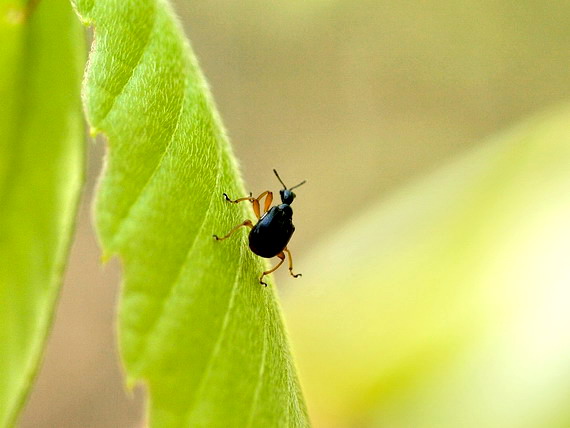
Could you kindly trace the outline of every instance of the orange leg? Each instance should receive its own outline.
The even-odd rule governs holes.
[[[264,209],[263,213],[267,212],[268,211],[270,206],[273,199],[273,193],[270,191],[265,191],[252,201],[254,211],[258,219],[261,217],[260,202],[263,197],[265,197]]]
[[[249,220],[247,220],[233,228],[228,232],[228,234],[221,238],[216,235],[213,235],[214,239],[218,241],[220,241],[224,240],[228,238],[236,231],[241,227],[246,226],[252,228],[253,228],[253,223]]]
[[[227,201],[233,203],[237,203],[248,200],[248,201],[252,202],[253,208],[255,214],[258,219],[261,217],[260,200],[265,197],[264,209],[264,213],[268,211],[271,205],[273,198],[273,193],[270,191],[266,191],[262,193],[256,198],[253,197],[251,192],[249,197],[245,197],[234,200],[230,199],[227,194],[223,194],[226,200]]]
[[[269,274],[275,271],[282,265],[285,260],[285,256],[283,252],[282,252],[277,255],[277,257],[281,259],[277,265],[271,269],[263,272],[259,280],[260,284],[265,285],[263,286],[267,287],[267,283],[264,282],[263,279],[264,276]]]
[[[273,193],[270,191],[268,191],[263,193],[267,194],[266,195],[266,197],[264,205],[264,213],[268,211],[271,205],[273,198]],[[263,194],[258,197],[258,200],[260,200]]]
[[[245,197],[234,200],[231,200],[226,193],[223,193],[223,195],[226,201],[233,203],[238,203],[246,200],[253,201],[254,199],[251,192],[249,197]]]
[[[293,271],[293,262],[291,253],[286,247],[284,250],[287,254],[289,257],[289,271],[292,276],[296,278],[302,276],[302,274],[294,274]]]

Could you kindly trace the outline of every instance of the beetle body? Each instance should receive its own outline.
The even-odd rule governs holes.
[[[276,170],[272,170],[284,188],[279,191],[282,203],[272,207],[273,195],[272,191],[265,191],[256,198],[252,195],[234,200],[230,199],[227,194],[223,194],[227,202],[236,203],[247,201],[252,203],[254,212],[258,220],[255,224],[249,219],[231,229],[223,238],[213,234],[214,240],[221,241],[227,239],[242,226],[251,228],[249,235],[249,247],[254,254],[266,258],[278,257],[280,261],[275,267],[262,273],[259,279],[259,283],[267,287],[267,283],[263,281],[264,276],[273,272],[281,266],[285,260],[285,254],[289,255],[289,273],[296,278],[302,275],[293,273],[293,265],[291,253],[287,246],[295,230],[292,220],[293,212],[291,205],[296,196],[292,190],[302,185],[304,181],[293,187],[289,188],[283,183]],[[262,212],[260,201],[265,198]]]
[[[269,211],[264,214],[251,230],[249,236],[249,246],[252,252],[264,258],[271,258],[276,256],[282,252],[286,247],[292,236],[295,228],[292,222],[293,211],[290,205],[286,204],[281,204],[271,208]]]

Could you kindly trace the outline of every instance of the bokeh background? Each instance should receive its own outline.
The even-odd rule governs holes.
[[[477,146],[485,138],[529,115],[570,99],[570,2],[541,0],[394,2],[379,0],[317,0],[270,2],[258,0],[179,0],[174,4],[207,77],[242,168],[247,188],[256,192],[279,187],[270,169],[276,168],[288,184],[307,179],[309,183],[298,190],[294,208],[297,231],[291,246],[298,271],[303,272],[312,262],[306,255],[355,217],[402,187]],[[139,389],[127,394],[123,387],[114,331],[114,310],[120,279],[120,265],[115,261],[103,266],[90,219],[91,201],[104,154],[104,141],[89,142],[88,177],[70,261],[55,322],[39,378],[21,420],[22,427],[123,427],[142,426],[144,393]],[[293,280],[280,271],[277,281],[284,299]],[[317,424],[330,427],[330,420],[312,415]],[[310,281],[303,277],[303,285],[310,288]]]

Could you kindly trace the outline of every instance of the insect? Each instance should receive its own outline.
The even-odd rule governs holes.
[[[293,273],[293,263],[291,253],[286,247],[295,229],[292,220],[293,213],[291,205],[296,196],[292,190],[304,184],[306,180],[290,188],[285,185],[274,168],[273,171],[277,178],[284,188],[279,191],[282,203],[272,207],[273,195],[272,191],[265,191],[256,198],[252,195],[234,200],[230,199],[227,194],[223,194],[225,201],[236,204],[243,201],[248,201],[252,203],[254,212],[258,220],[255,225],[249,219],[230,230],[227,235],[220,237],[213,235],[215,240],[220,241],[227,239],[241,227],[249,227],[251,230],[249,234],[249,246],[252,252],[261,257],[270,258],[277,256],[280,260],[272,269],[264,271],[259,279],[260,284],[267,286],[263,279],[267,275],[277,270],[285,262],[285,252],[289,258],[289,273],[296,278],[302,275]],[[261,211],[260,201],[265,197],[263,215]]]

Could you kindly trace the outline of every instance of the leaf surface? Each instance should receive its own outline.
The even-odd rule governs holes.
[[[108,138],[108,156],[96,203],[96,223],[106,258],[118,253],[124,266],[124,287],[120,304],[119,324],[120,344],[129,384],[142,380],[148,385],[150,397],[150,421],[155,426],[239,426],[307,426],[307,417],[273,287],[262,288],[257,280],[266,265],[248,249],[245,229],[226,241],[214,242],[212,234],[223,234],[253,214],[246,203],[238,206],[223,201],[222,192],[236,198],[245,194],[229,144],[204,79],[189,45],[167,2],[158,0],[130,1],[109,1],[77,0],[76,7],[82,21],[95,27],[95,36],[84,88],[84,103],[93,132],[103,132]]]
[[[324,426],[464,427],[564,427],[570,424],[567,401],[570,388],[570,138],[570,108],[564,108],[527,121],[495,137],[368,209],[316,248],[304,272],[310,286],[294,286],[287,301],[287,313],[312,416]]]
[[[69,4],[61,1],[45,0],[34,9],[27,9],[26,2],[0,0],[0,143],[0,300],[2,307],[0,316],[0,426],[9,426],[13,424],[24,401],[38,367],[51,322],[72,234],[84,169],[83,150],[84,139],[80,97],[81,64],[84,59],[82,31]]]

